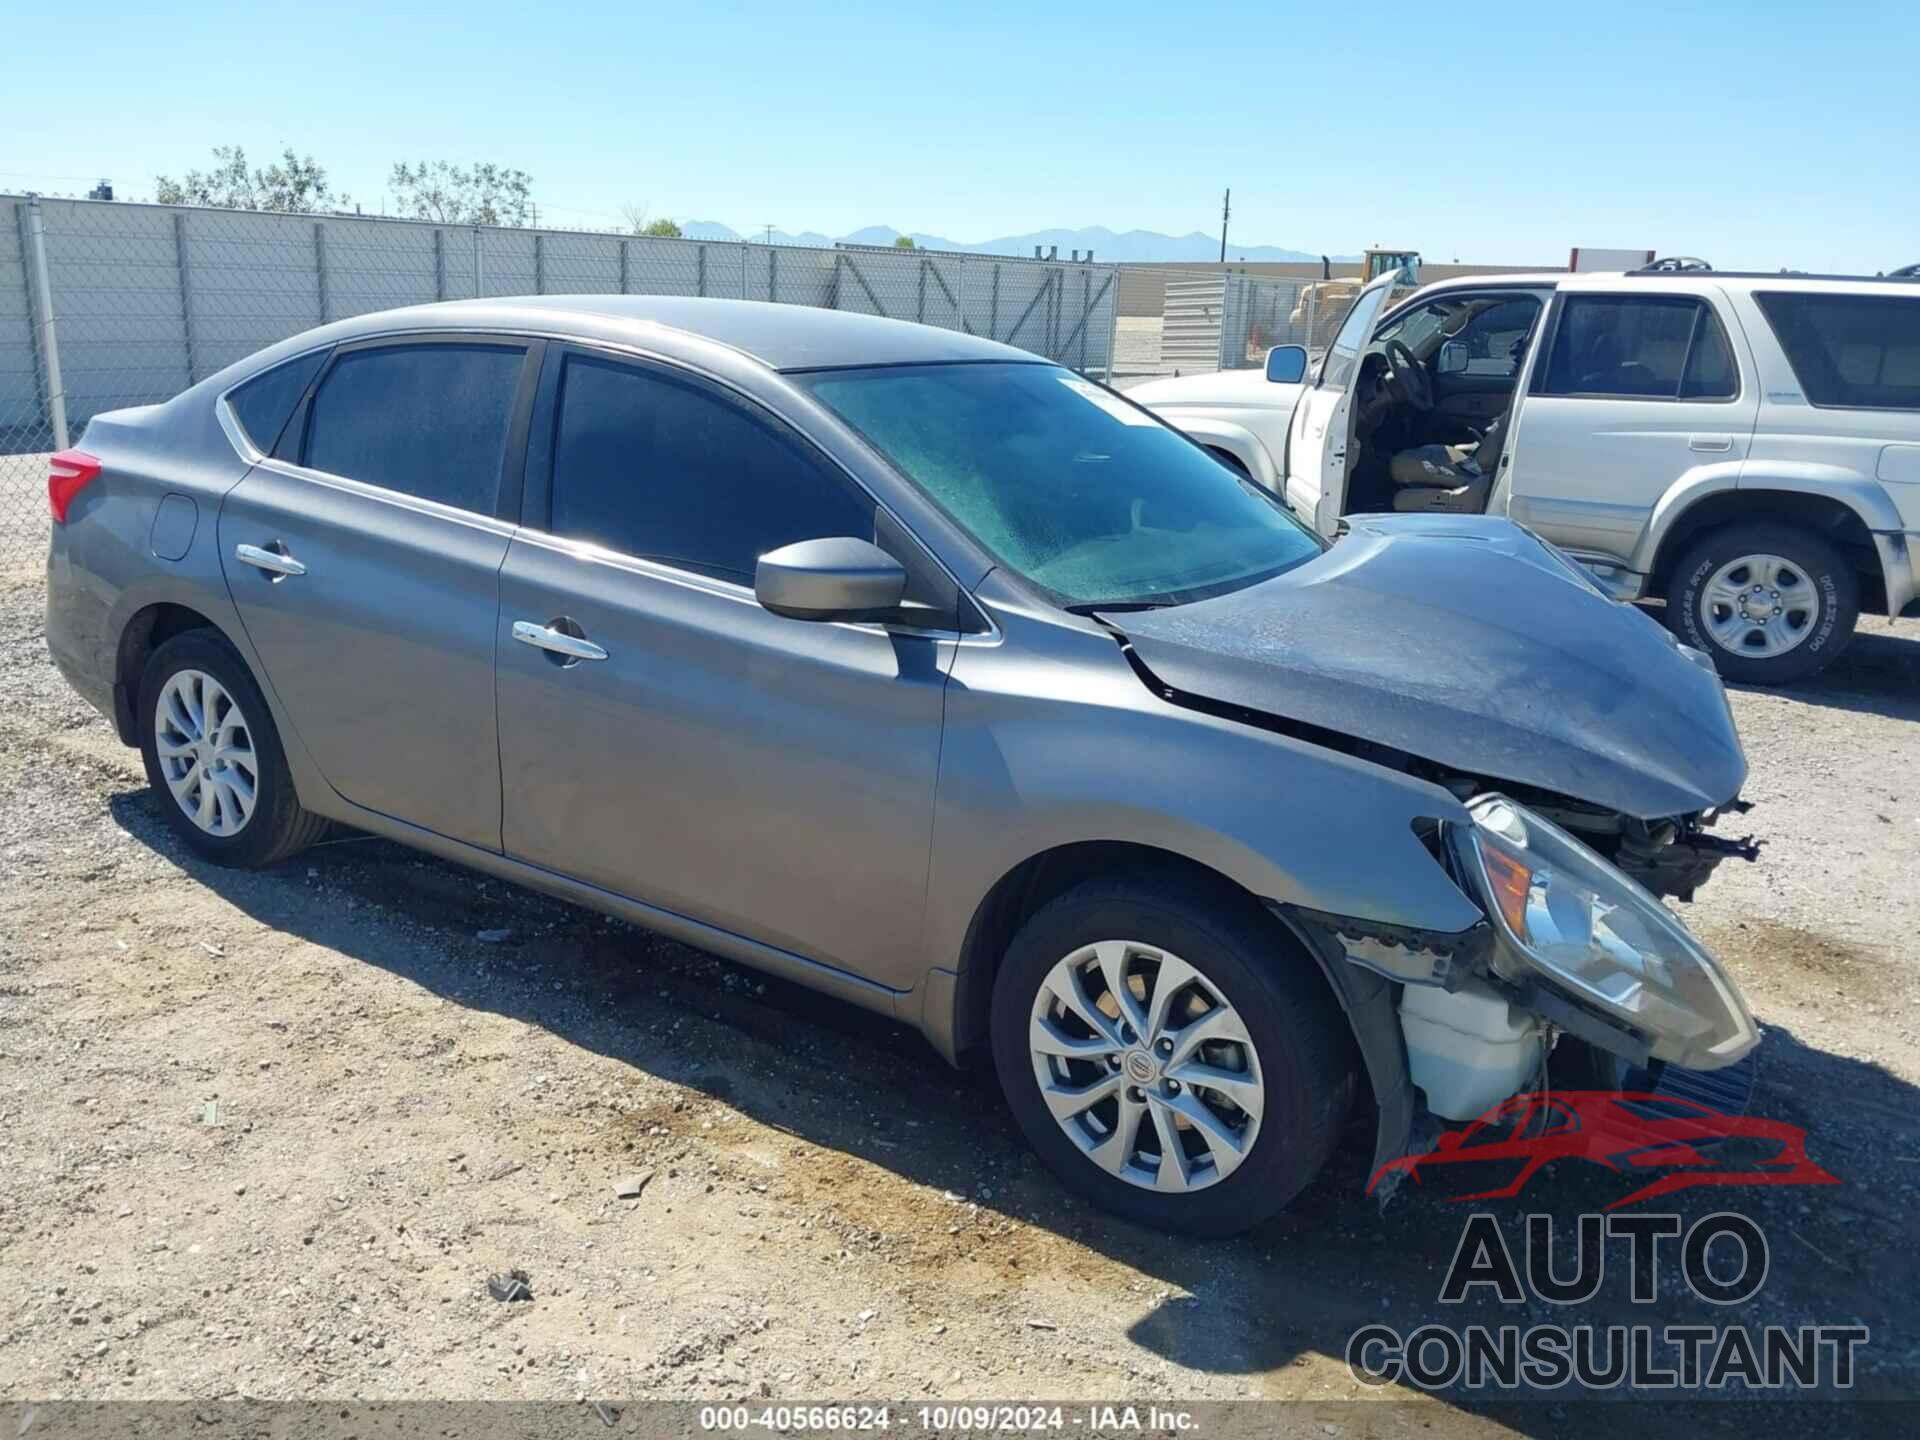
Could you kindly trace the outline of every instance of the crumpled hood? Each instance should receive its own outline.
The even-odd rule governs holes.
[[[1664,628],[1637,609],[1608,600],[1579,571],[1511,521],[1475,516],[1355,517],[1350,535],[1313,562],[1259,585],[1205,602],[1107,617],[1128,636],[1140,661],[1178,691],[1373,741],[1463,772],[1539,788],[1644,819],[1691,813],[1735,798],[1748,769],[1719,679],[1684,655]]]

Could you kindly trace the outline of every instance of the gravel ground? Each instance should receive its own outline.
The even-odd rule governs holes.
[[[1116,1223],[1070,1201],[1028,1157],[987,1075],[949,1071],[914,1035],[711,957],[378,841],[349,838],[257,875],[208,868],[170,839],[133,753],[59,679],[46,657],[38,564],[0,579],[0,1397],[645,1397],[1176,1399],[1363,1396],[1341,1356],[1359,1324],[1517,1318],[1436,1303],[1465,1211],[1429,1185],[1382,1208],[1363,1198],[1367,1138],[1357,1125],[1329,1171],[1284,1216],[1231,1243],[1189,1243]],[[1920,626],[1876,623],[1817,689],[1736,693],[1762,862],[1726,865],[1685,917],[1729,962],[1769,1032],[1754,1112],[1807,1127],[1810,1153],[1844,1182],[1822,1190],[1693,1191],[1666,1203],[1690,1217],[1733,1207],[1759,1220],[1771,1241],[1769,1283],[1741,1320],[1869,1324],[1862,1393],[1920,1396],[1914,1208],[1920,1197],[1915,931],[1920,914]],[[1527,1206],[1570,1217],[1625,1194],[1592,1168],[1560,1166],[1527,1191]],[[1381,1412],[1375,1433],[1468,1433],[1494,1428],[1454,1397]],[[1727,1324],[1665,1277],[1657,1319]],[[531,1304],[490,1300],[486,1276],[515,1266],[530,1274]],[[1612,1286],[1581,1322],[1649,1319]],[[1559,1427],[1565,1402],[1512,1423],[1540,1434]],[[1517,1238],[1519,1201],[1500,1211]]]

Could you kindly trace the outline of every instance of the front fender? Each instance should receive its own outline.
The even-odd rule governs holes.
[[[1111,635],[1091,626],[1085,632],[1041,619],[995,614],[1008,629],[1004,643],[961,646],[949,680],[930,860],[925,957],[927,970],[957,968],[975,913],[1000,880],[1025,861],[1062,846],[1102,841],[1148,846],[1204,865],[1266,902],[1417,930],[1458,934],[1484,918],[1416,835],[1415,822],[1465,822],[1465,809],[1448,791],[1393,770],[1288,736],[1176,706],[1147,690]]]
[[[1226,452],[1238,460],[1252,478],[1268,489],[1279,493],[1283,480],[1278,467],[1263,441],[1247,426],[1213,415],[1176,411],[1161,413],[1161,418],[1200,443]]]

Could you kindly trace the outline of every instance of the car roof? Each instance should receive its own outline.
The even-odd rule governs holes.
[[[448,328],[556,331],[582,338],[643,343],[668,331],[724,345],[777,371],[923,363],[997,361],[1046,363],[1032,353],[966,333],[876,316],[791,304],[695,297],[580,294],[491,298],[436,303],[368,314],[329,328],[332,339],[345,340],[358,335]]]

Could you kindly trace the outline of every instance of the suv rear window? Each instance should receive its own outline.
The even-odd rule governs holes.
[[[1920,298],[1868,295],[1773,292],[1756,294],[1756,300],[1783,347],[1807,399],[1815,406],[1847,408],[1920,409]]]
[[[1538,394],[1649,399],[1726,400],[1738,395],[1738,375],[1724,329],[1710,306],[1695,298],[1676,296],[1569,296],[1557,327],[1544,381]]]
[[[263,454],[271,454],[282,429],[328,352],[324,349],[287,361],[252,378],[234,390],[227,398],[230,409],[256,450]]]
[[[520,346],[426,342],[357,350],[340,355],[322,380],[311,402],[303,463],[310,468],[489,516],[497,506],[510,417],[525,353]]]

